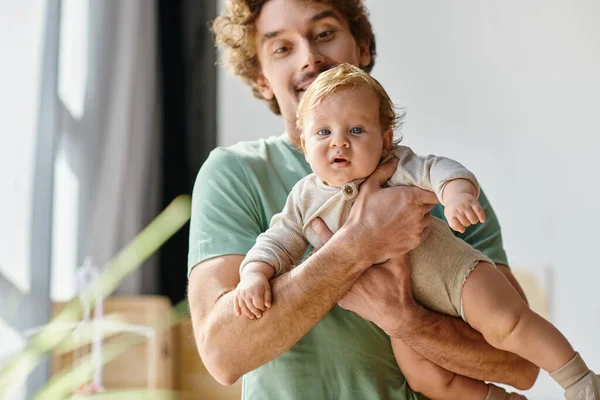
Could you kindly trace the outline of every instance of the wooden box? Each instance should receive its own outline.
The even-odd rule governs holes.
[[[164,389],[169,390],[174,389],[173,374],[176,356],[173,329],[169,329],[159,333],[123,353],[113,360],[109,361],[103,368],[103,386],[107,389]],[[138,296],[134,297],[109,297],[104,300],[104,316],[117,314],[121,320],[130,324],[151,327],[159,318],[168,318],[171,310],[171,304],[167,298],[158,296]],[[70,352],[59,354],[54,354],[52,358],[52,375],[56,374],[66,369],[71,369],[77,367],[77,362],[89,355],[91,349],[91,345],[84,345]],[[117,333],[105,339],[105,347],[122,335],[133,335],[130,333]],[[58,313],[64,304],[59,303],[54,305],[54,312]]]

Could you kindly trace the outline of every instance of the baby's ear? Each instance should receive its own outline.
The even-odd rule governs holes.
[[[302,151],[306,158],[306,150],[305,141],[305,137],[303,133],[301,133],[300,136],[300,144]]]
[[[386,156],[391,149],[392,144],[393,140],[393,131],[394,130],[390,129],[388,131],[383,134],[383,149],[382,149]]]

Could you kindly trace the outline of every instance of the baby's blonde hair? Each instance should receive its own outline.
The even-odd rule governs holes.
[[[304,126],[304,120],[307,114],[321,102],[333,95],[339,90],[343,88],[358,88],[362,87],[372,89],[376,94],[379,100],[379,119],[383,134],[389,130],[395,130],[400,128],[405,114],[404,109],[401,113],[396,112],[396,108],[385,90],[377,80],[361,69],[350,64],[344,63],[321,73],[310,85],[302,97],[298,107],[296,124],[296,128],[299,134],[303,132]],[[397,146],[401,139],[393,141],[393,147]]]

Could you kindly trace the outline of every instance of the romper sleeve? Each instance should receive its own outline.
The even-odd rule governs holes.
[[[398,166],[396,171],[390,180],[391,184],[396,185],[410,185],[419,187],[426,190],[433,191],[441,202],[443,190],[447,183],[456,179],[465,179],[470,181],[475,187],[479,197],[480,187],[474,174],[472,173],[458,162],[448,158],[431,155],[425,157],[416,155],[410,148],[401,145],[394,154],[399,160]]]
[[[240,267],[240,273],[245,266],[250,262],[259,261],[265,262],[274,267],[276,276],[289,271],[295,264],[297,264],[307,249],[309,244],[303,233],[303,215],[301,207],[302,185],[301,181],[295,185],[288,197],[284,209],[279,213],[273,216],[268,230],[263,233],[256,239],[256,243],[248,253],[245,258]]]

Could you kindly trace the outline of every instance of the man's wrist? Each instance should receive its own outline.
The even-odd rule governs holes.
[[[395,318],[395,322],[386,333],[391,337],[402,339],[403,341],[408,342],[414,337],[419,334],[420,327],[422,327],[426,318],[428,311],[412,299],[412,301],[405,302],[399,310]]]
[[[355,230],[348,226],[343,226],[332,238],[327,244],[331,246],[335,246],[336,250],[353,262],[355,268],[356,268],[361,272],[367,269],[373,264],[377,262],[377,257],[369,246],[355,234]]]

